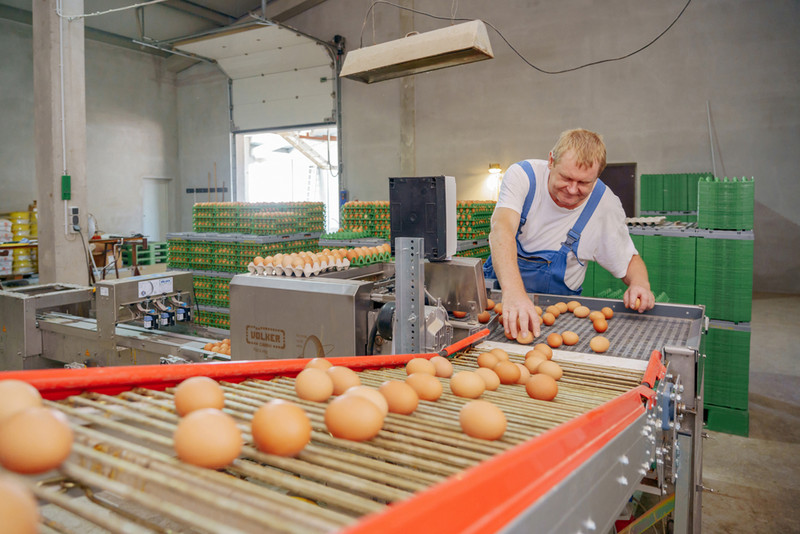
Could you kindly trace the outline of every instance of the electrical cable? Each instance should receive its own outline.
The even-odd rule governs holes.
[[[599,60],[587,63],[574,67],[558,70],[551,71],[539,67],[524,57],[498,29],[490,23],[482,19],[478,19],[494,30],[516,55],[532,68],[542,73],[551,75],[567,73],[588,67],[605,63],[619,61],[630,57],[644,50],[652,45],[670,30],[682,16],[690,4],[692,0],[687,0],[685,5],[671,23],[660,33],[648,43],[629,53],[621,56]],[[365,16],[361,31],[360,42],[360,47],[363,47],[363,34],[370,13],[376,4],[386,4],[391,6],[435,19],[463,22],[468,22],[477,19],[465,18],[446,17],[436,15],[393,3],[385,0],[375,0],[370,6]]]
[[[87,268],[89,271],[90,279],[94,278],[94,272],[91,258],[86,241],[79,226],[77,230],[80,236],[80,240],[83,246],[85,252],[87,264]]]

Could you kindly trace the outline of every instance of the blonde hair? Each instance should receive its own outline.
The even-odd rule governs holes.
[[[601,135],[584,129],[573,129],[562,132],[556,144],[552,150],[553,164],[557,164],[562,156],[569,150],[573,150],[575,155],[577,165],[581,167],[590,167],[595,163],[599,164],[598,176],[603,171],[606,166],[606,148]]]

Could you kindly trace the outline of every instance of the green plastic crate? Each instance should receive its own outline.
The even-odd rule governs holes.
[[[706,314],[709,318],[735,322],[750,322],[751,318],[753,277],[753,250],[754,242],[750,240],[702,238],[697,238],[695,304],[706,305]]]
[[[687,181],[689,177],[685,174],[668,174],[662,176],[663,184],[663,211],[688,211],[688,186]]]
[[[704,418],[707,429],[714,431],[748,437],[749,433],[749,411],[704,404]]]
[[[730,180],[726,177],[722,181],[718,178],[707,178],[698,182],[698,204],[697,208],[698,216],[697,224],[699,228],[721,230],[752,230],[754,217],[754,179],[740,179],[734,178]]]
[[[657,174],[642,174],[640,178],[640,207],[641,211],[664,211],[664,200],[663,189],[664,191],[663,175]]]
[[[750,343],[751,335],[750,331],[740,330],[712,325],[702,338],[701,350],[706,356],[705,360],[704,381],[705,402],[712,405],[743,410],[748,410]]]
[[[586,262],[586,271],[584,280],[582,284],[583,291],[581,292],[582,296],[591,297],[595,296],[594,289],[594,275],[596,267],[596,262],[590,261]]]
[[[637,236],[642,238],[642,256],[647,266],[651,288],[654,294],[665,293],[669,296],[669,302],[689,304],[695,304],[695,285],[696,239],[692,237],[650,236]]]

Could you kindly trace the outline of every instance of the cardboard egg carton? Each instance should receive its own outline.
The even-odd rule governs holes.
[[[258,276],[282,276],[311,277],[327,271],[341,271],[350,268],[350,262],[347,258],[337,257],[331,255],[315,254],[307,256],[309,260],[313,257],[314,261],[307,261],[297,256],[295,257],[304,262],[302,267],[298,266],[292,267],[290,262],[265,261],[258,264],[251,262],[248,265],[248,271],[251,275]],[[288,254],[281,259],[289,257]]]

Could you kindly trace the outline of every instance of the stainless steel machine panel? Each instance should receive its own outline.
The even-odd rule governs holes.
[[[457,257],[443,262],[425,262],[425,287],[433,297],[441,299],[443,306],[449,311],[463,311],[477,315],[487,307],[487,300],[484,276],[482,270],[482,260],[475,258],[461,258]]]
[[[285,277],[243,275],[234,276],[230,284],[231,352],[235,360],[275,359],[324,356],[328,357],[362,355],[366,353],[368,311],[372,307],[370,296],[374,282],[366,281],[322,278],[302,279]]]

